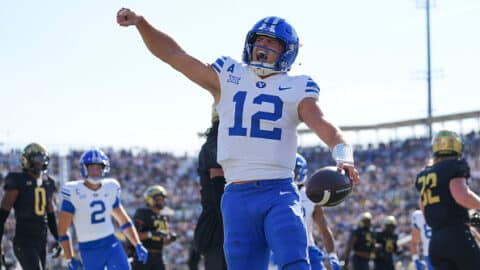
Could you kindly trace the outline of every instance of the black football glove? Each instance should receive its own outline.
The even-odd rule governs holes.
[[[480,213],[476,212],[473,212],[470,216],[469,224],[474,227],[478,229],[480,229]]]
[[[5,258],[4,254],[0,253],[0,269],[4,269],[2,268],[5,267]]]
[[[55,242],[52,248],[52,253],[51,257],[54,258],[58,258],[61,254],[62,256],[63,250],[63,249],[59,242]]]
[[[153,241],[162,242],[166,240],[167,236],[168,235],[162,232],[157,231],[153,231],[152,233],[151,231],[151,235],[150,239]]]

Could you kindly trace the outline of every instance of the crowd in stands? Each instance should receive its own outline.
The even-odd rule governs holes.
[[[430,150],[430,141],[424,138],[415,138],[365,146],[356,146],[355,159],[360,172],[362,181],[344,203],[338,206],[325,209],[326,216],[333,230],[339,257],[343,257],[349,231],[356,226],[358,214],[367,210],[373,214],[373,227],[379,229],[386,214],[395,216],[398,222],[397,231],[401,238],[410,235],[410,213],[417,208],[418,195],[414,188],[413,183],[416,175],[428,162]],[[132,216],[136,208],[144,206],[143,193],[148,186],[155,184],[163,185],[168,191],[167,206],[173,210],[171,214],[171,230],[177,233],[178,240],[165,248],[164,253],[165,261],[169,270],[180,270],[187,269],[187,263],[197,217],[201,213],[199,186],[196,170],[197,158],[190,156],[176,156],[169,153],[163,153],[134,150],[123,150],[103,149],[109,157],[111,162],[110,176],[119,180],[122,187],[122,201],[128,213]],[[465,157],[472,168],[472,176],[469,182],[472,189],[478,193],[480,189],[480,132],[472,132],[463,136],[465,147]],[[62,158],[66,163],[68,179],[57,179],[59,186],[65,181],[80,179],[79,160],[82,151],[71,151],[65,158],[51,153],[50,173],[55,177],[60,175]],[[307,159],[310,173],[321,167],[335,164],[328,149],[319,146],[300,148],[299,152]],[[3,187],[5,175],[10,171],[20,170],[20,150],[12,150],[0,154],[0,183]],[[14,228],[14,218],[9,218],[6,223],[3,244],[7,258],[14,259],[11,244]],[[411,260],[406,245],[403,253],[397,258],[404,262]],[[57,204],[62,199],[57,195]],[[3,188],[0,195],[3,196]]]

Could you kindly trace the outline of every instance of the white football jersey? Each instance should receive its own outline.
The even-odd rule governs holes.
[[[83,242],[95,240],[114,234],[114,230],[111,213],[114,205],[120,202],[116,199],[120,197],[120,185],[117,180],[110,178],[104,178],[101,187],[95,191],[88,188],[83,184],[84,180],[73,181],[67,182],[62,188],[63,199],[68,201],[74,206],[75,210],[73,220],[77,237],[79,242]]]
[[[428,256],[428,254],[429,244],[432,232],[431,228],[429,227],[425,221],[423,214],[420,210],[415,210],[412,214],[412,222],[413,226],[419,230],[421,235],[422,246],[423,254],[424,256]]]
[[[259,77],[247,66],[227,57],[221,57],[212,66],[219,76],[221,95],[217,108],[220,121],[218,135],[218,149],[217,160],[222,166],[227,182],[256,179],[260,180],[292,177],[297,149],[297,127],[300,122],[297,109],[299,103],[307,96],[318,100],[319,88],[315,82],[307,76],[291,76],[282,73],[263,79]]]
[[[315,208],[315,204],[308,198],[306,194],[306,190],[304,186],[303,185],[299,191],[300,193],[300,202],[301,204],[307,231],[308,246],[315,246],[315,244],[313,236],[313,225],[314,227],[313,213]]]

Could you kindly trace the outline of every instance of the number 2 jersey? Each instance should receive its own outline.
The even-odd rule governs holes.
[[[415,186],[420,193],[424,209],[425,218],[428,225],[434,230],[453,225],[466,223],[469,219],[468,210],[456,203],[450,191],[449,184],[452,178],[461,177],[468,179],[470,176],[470,169],[468,163],[463,159],[446,159],[426,168],[417,175]]]
[[[62,206],[61,210],[73,214],[73,221],[76,231],[77,238],[80,243],[101,239],[114,234],[114,228],[111,217],[112,209],[120,207],[120,185],[117,180],[110,178],[106,178],[102,180],[102,184],[100,188],[96,190],[92,190],[85,186],[83,180],[73,181],[68,182],[63,186],[61,191],[63,198]]]
[[[40,181],[25,172],[12,172],[7,175],[4,187],[5,191],[18,189],[18,195],[13,206],[15,212],[16,224],[15,239],[31,241],[35,239],[46,241],[47,231],[47,212],[48,202],[56,191],[55,181],[45,174]]]
[[[293,171],[297,149],[297,127],[300,122],[297,109],[300,102],[307,97],[318,99],[319,88],[315,82],[307,76],[290,76],[284,72],[262,79],[255,74],[249,67],[228,57],[220,57],[212,66],[219,76],[221,91],[220,99],[216,107],[219,114],[220,122],[218,136],[218,153],[217,160],[222,165],[227,183],[233,181],[287,178],[293,176]]]

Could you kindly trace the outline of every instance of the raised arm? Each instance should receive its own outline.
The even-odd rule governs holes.
[[[126,26],[135,25],[141,36],[145,44],[152,54],[178,71],[203,88],[209,91],[213,96],[217,104],[220,94],[220,85],[218,77],[213,68],[188,54],[179,46],[173,38],[161,31],[156,29],[142,16],[126,8],[121,8],[117,14],[117,23],[122,26]]]

